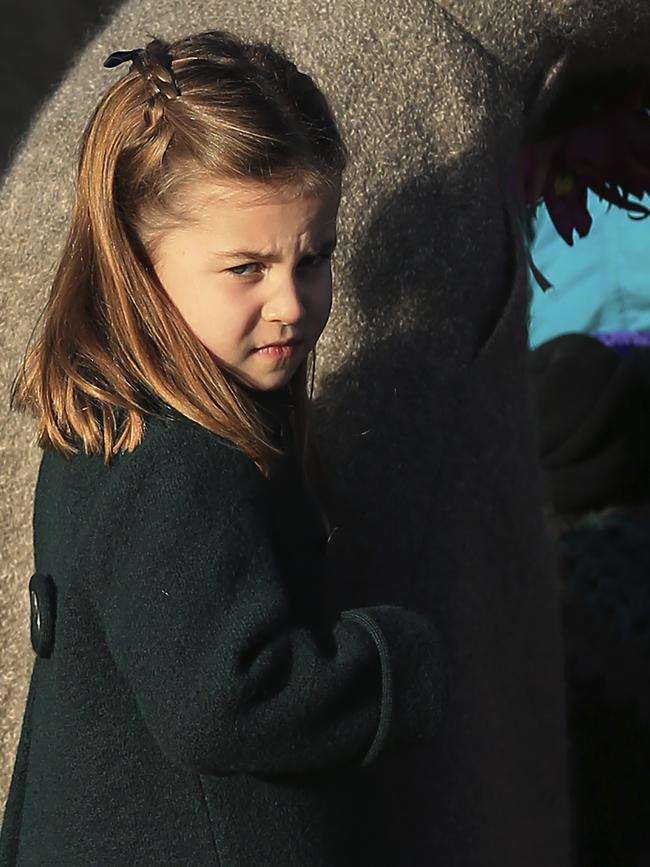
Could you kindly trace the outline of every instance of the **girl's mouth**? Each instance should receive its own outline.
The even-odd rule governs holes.
[[[275,344],[263,347],[255,350],[256,354],[273,359],[288,358],[295,354],[300,344],[297,342],[291,342],[283,344]]]

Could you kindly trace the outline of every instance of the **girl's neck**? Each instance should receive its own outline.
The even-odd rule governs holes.
[[[245,392],[262,408],[272,412],[286,410],[293,407],[293,399],[289,385],[286,385],[281,388],[269,390],[253,389],[246,386],[244,388]]]
[[[272,427],[274,438],[285,446],[293,442],[293,436],[291,431],[292,419],[292,412],[294,408],[293,397],[289,385],[280,388],[271,390],[254,389],[247,387],[243,387],[246,393],[259,409],[264,419]]]

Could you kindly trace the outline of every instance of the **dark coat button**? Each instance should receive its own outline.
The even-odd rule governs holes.
[[[54,632],[56,612],[56,586],[51,576],[38,573],[34,573],[29,582],[30,604],[30,633],[32,646],[36,654],[41,657],[47,658],[51,656],[54,642]]]

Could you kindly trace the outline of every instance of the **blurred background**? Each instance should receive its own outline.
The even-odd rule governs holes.
[[[533,222],[532,258],[536,266],[553,285],[544,292],[530,273],[531,296],[529,338],[532,381],[537,405],[541,460],[547,485],[549,520],[554,529],[564,590],[564,626],[576,865],[583,867],[647,867],[650,863],[650,246],[650,219],[634,220],[618,207],[609,207],[590,191],[587,204],[594,221],[588,234],[569,246],[557,232],[543,203]]]
[[[587,206],[594,222],[585,238],[575,237],[573,246],[567,245],[557,232],[544,205],[539,207],[534,224],[534,238],[531,246],[533,261],[553,285],[544,292],[530,275],[533,294],[530,307],[530,325],[529,342],[532,348],[560,334],[575,331],[587,333],[626,331],[650,332],[650,289],[648,271],[650,252],[650,220],[632,218],[625,212],[602,201],[590,189]],[[646,196],[640,202],[650,208],[650,197]]]

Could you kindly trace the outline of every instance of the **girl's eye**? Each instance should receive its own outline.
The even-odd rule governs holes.
[[[305,257],[300,264],[308,268],[313,268],[317,267],[327,260],[331,259],[331,254],[318,254],[313,256]],[[233,268],[227,269],[236,276],[250,276],[251,272],[245,272],[240,269],[252,268],[260,264],[258,263],[247,263],[247,264],[231,267]]]
[[[246,269],[244,268],[254,267],[256,263],[246,263],[248,264],[232,267],[234,268],[227,269],[236,276],[249,276],[249,274],[244,273],[239,269]]]

